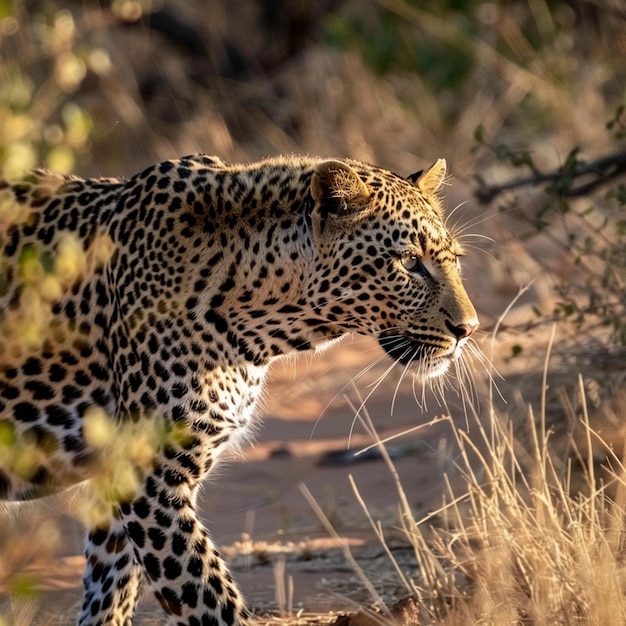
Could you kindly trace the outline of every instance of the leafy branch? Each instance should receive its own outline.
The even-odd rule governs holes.
[[[605,342],[607,348],[617,344],[626,345],[626,220],[623,213],[626,208],[626,148],[622,143],[626,136],[626,104],[621,104],[605,126],[612,136],[614,151],[594,160],[587,161],[580,158],[580,147],[575,147],[569,152],[561,165],[553,171],[542,171],[535,163],[530,149],[515,149],[503,144],[491,144],[485,141],[483,128],[479,126],[474,133],[476,144],[473,150],[484,148],[494,154],[497,160],[508,164],[515,170],[525,170],[524,174],[497,184],[487,184],[480,175],[476,175],[477,187],[473,193],[482,204],[490,203],[502,193],[529,186],[540,187],[545,193],[543,201],[536,199],[526,209],[512,213],[531,229],[524,235],[517,234],[518,239],[523,240],[540,235],[547,238],[553,250],[561,250],[561,271],[548,268],[557,298],[552,313],[535,312],[543,320],[566,319],[574,323],[578,332],[590,333]],[[602,187],[608,187],[601,202],[591,194]],[[514,193],[504,204],[519,206]]]
[[[532,165],[532,175],[517,178],[498,184],[487,184],[480,175],[474,176],[478,186],[474,193],[477,199],[484,204],[490,203],[503,192],[522,187],[548,184],[547,191],[562,197],[577,197],[584,196],[609,183],[619,176],[626,174],[626,151],[619,151],[592,161],[580,161],[577,156],[580,149],[576,148],[570,152],[563,165],[551,172],[542,172]],[[576,184],[580,179],[591,176],[591,180]],[[531,166],[532,161],[526,164]]]
[[[507,161],[515,168],[527,167],[532,174],[496,184],[488,184],[479,174],[475,175],[477,187],[473,194],[482,204],[488,204],[504,192],[523,187],[545,185],[545,191],[553,197],[564,198],[583,197],[604,186],[626,173],[626,150],[621,148],[612,153],[592,161],[579,160],[580,147],[576,147],[569,152],[562,165],[552,172],[542,172],[536,165],[529,150],[513,150],[504,144],[492,145],[485,141],[482,124],[475,129],[474,136],[476,144],[471,151],[475,152],[481,147],[491,151],[499,161]],[[604,126],[612,135],[614,140],[620,141],[626,138],[626,104],[622,103],[617,107],[613,116]],[[619,185],[614,194],[621,204],[626,204],[626,189]]]

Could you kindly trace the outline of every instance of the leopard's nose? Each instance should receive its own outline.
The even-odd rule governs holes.
[[[458,341],[464,338],[468,337],[477,329],[479,325],[479,321],[474,321],[463,323],[456,325],[452,324],[449,320],[446,320],[446,326],[455,337]]]

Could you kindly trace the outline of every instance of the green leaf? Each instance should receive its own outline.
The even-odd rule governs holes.
[[[0,0],[0,20],[8,17],[12,15],[13,9],[11,0]]]

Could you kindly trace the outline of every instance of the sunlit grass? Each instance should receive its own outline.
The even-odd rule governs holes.
[[[588,447],[584,454],[589,461],[583,472],[585,489],[574,491],[571,487],[572,467],[565,474],[551,456],[548,432],[536,431],[532,406],[528,410],[535,438],[520,456],[520,445],[513,433],[513,424],[494,415],[487,425],[475,415],[468,432],[452,424],[460,451],[457,470],[462,474],[462,487],[449,485],[443,506],[422,518],[416,518],[389,455],[381,444],[381,452],[394,478],[398,495],[399,519],[419,565],[420,575],[411,579],[400,570],[388,548],[383,527],[368,512],[367,496],[359,493],[358,480],[351,477],[354,492],[408,595],[417,600],[420,624],[454,625],[527,623],[539,626],[555,624],[622,624],[626,619],[626,566],[624,558],[626,511],[626,470],[621,458],[605,444],[609,461],[601,482],[596,475],[593,450],[601,440],[589,425],[587,415],[580,426],[586,430]],[[362,419],[371,436],[377,437],[366,410]],[[584,406],[584,389],[581,377],[579,388]],[[386,615],[379,600],[376,604],[381,616]]]

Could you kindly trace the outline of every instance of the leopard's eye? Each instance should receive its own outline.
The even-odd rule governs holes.
[[[428,271],[422,262],[419,256],[413,253],[404,253],[401,258],[403,266],[407,271],[416,274],[423,276],[429,276]]]
[[[422,264],[418,256],[414,254],[407,254],[402,255],[402,262],[404,266],[407,271],[413,271],[418,268]]]

